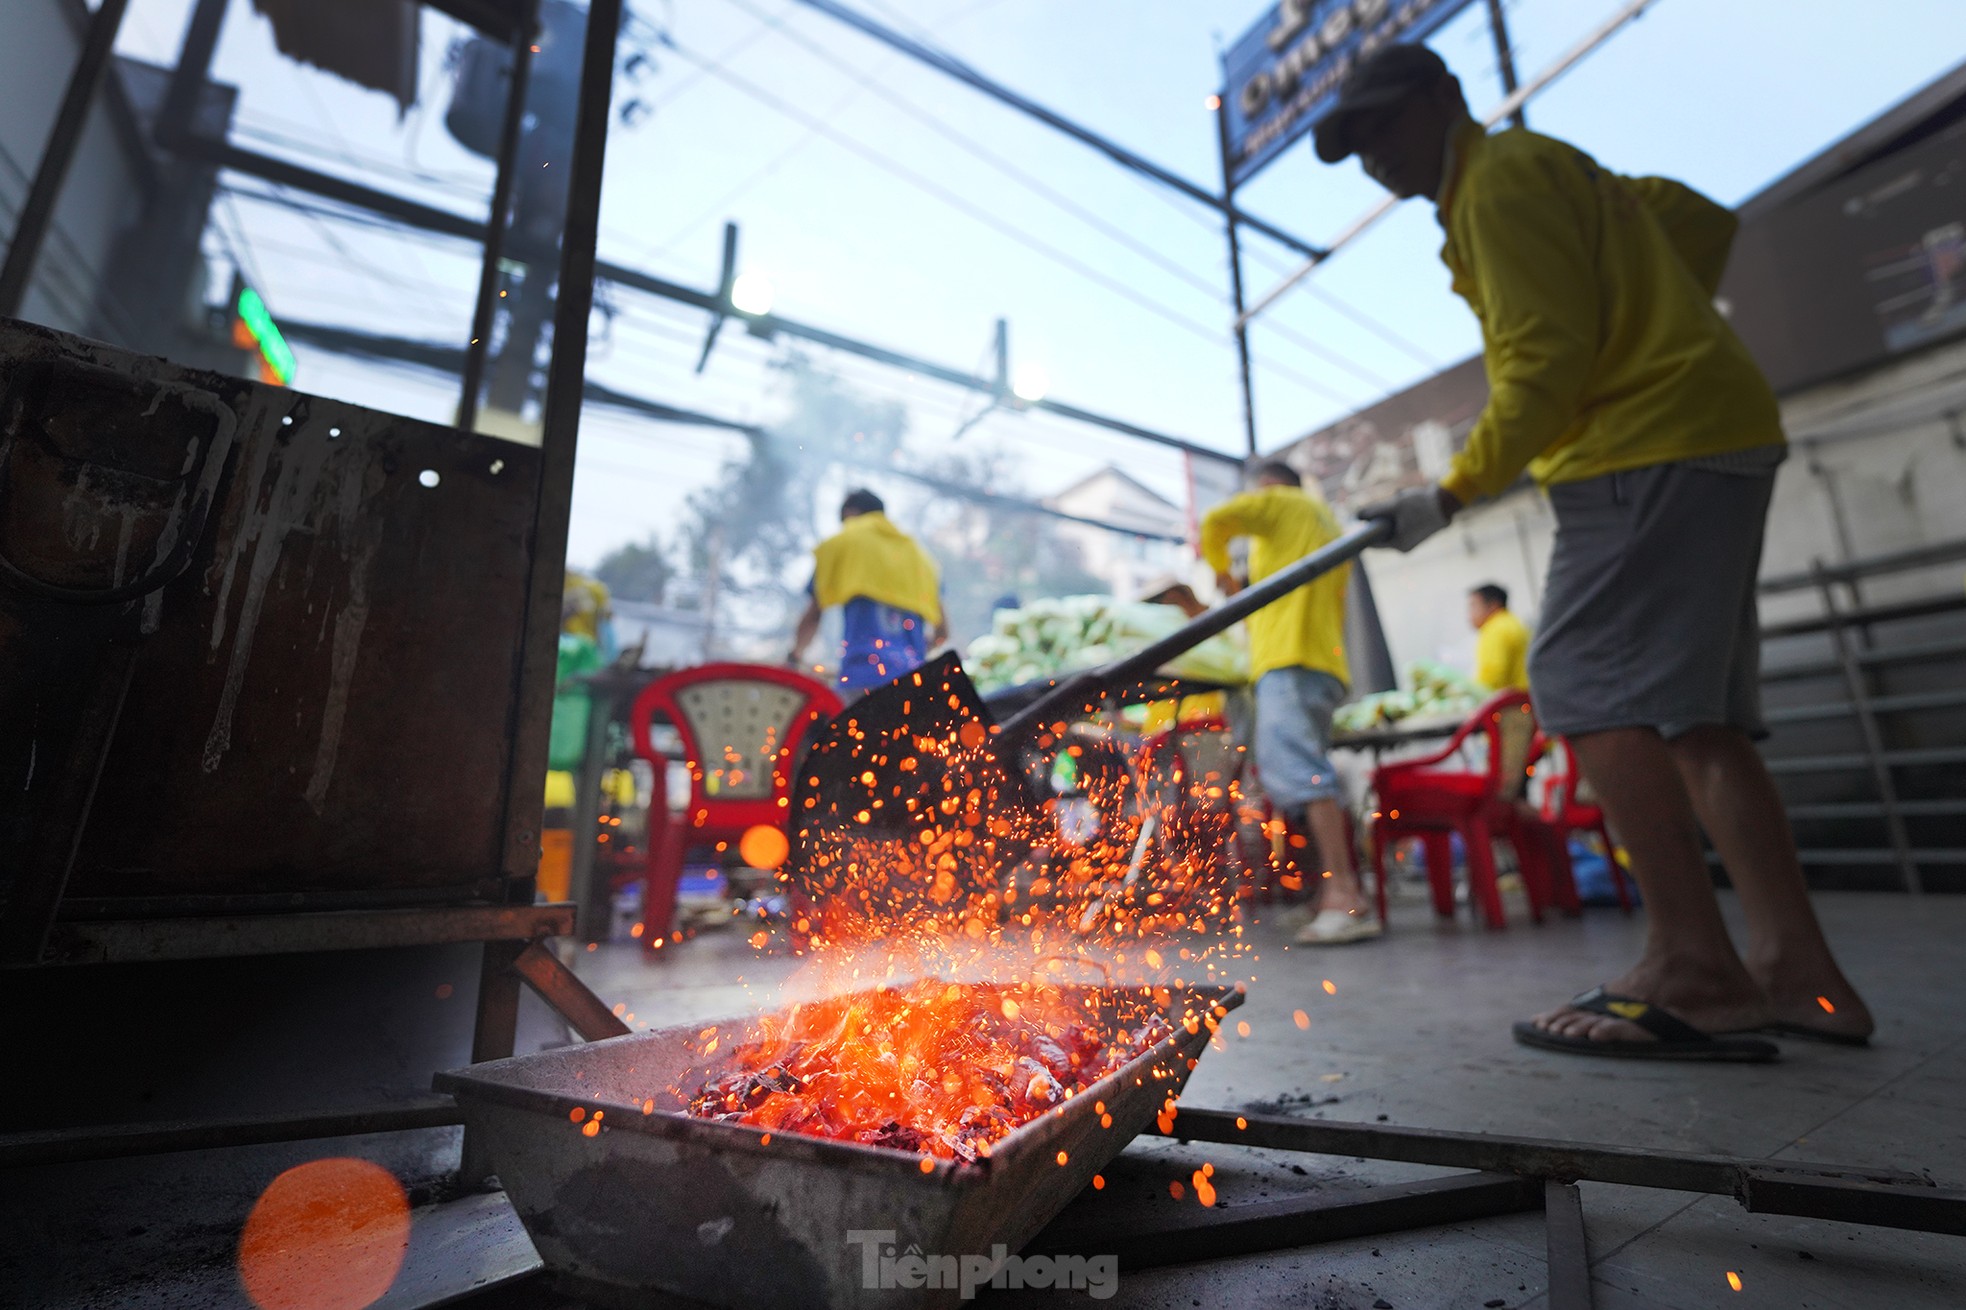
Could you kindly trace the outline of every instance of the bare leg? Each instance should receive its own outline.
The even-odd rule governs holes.
[[[1571,742],[1581,770],[1599,796],[1612,828],[1619,834],[1631,858],[1631,869],[1644,894],[1648,933],[1641,961],[1619,978],[1606,982],[1606,989],[1649,1001],[1708,1033],[1756,1028],[1771,1017],[1758,984],[1745,968],[1726,931],[1704,859],[1693,805],[1667,743],[1651,728],[1621,728],[1574,737]],[[1535,1017],[1537,1026],[1555,1034],[1606,1041],[1652,1041],[1653,1035],[1632,1023],[1563,1006]]]
[[[1370,905],[1351,862],[1348,835],[1350,819],[1336,800],[1327,798],[1310,802],[1307,807],[1307,823],[1318,857],[1322,891],[1318,904],[1320,910],[1363,911]]]
[[[1749,738],[1737,729],[1716,725],[1697,728],[1671,741],[1669,749],[1702,825],[1718,849],[1747,919],[1746,967],[1765,993],[1775,1019],[1851,1036],[1868,1036],[1875,1028],[1870,1013],[1835,961],[1810,902],[1786,813],[1765,765]]]

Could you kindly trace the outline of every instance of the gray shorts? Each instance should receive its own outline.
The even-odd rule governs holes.
[[[1531,692],[1541,725],[1552,733],[1575,735],[1621,727],[1652,727],[1669,740],[1698,725],[1729,724],[1758,738],[1766,735],[1760,704],[1758,626],[1755,588],[1774,475],[1719,472],[1678,464],[1662,464],[1549,488],[1557,525],[1541,619],[1529,656]]]
[[[1297,810],[1315,800],[1339,798],[1343,793],[1329,754],[1334,709],[1345,699],[1346,685],[1328,672],[1297,666],[1265,671],[1256,684],[1255,754],[1264,792],[1279,812]]]

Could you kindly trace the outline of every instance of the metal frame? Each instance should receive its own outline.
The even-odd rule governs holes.
[[[1238,221],[1308,256],[1321,256],[1319,247],[1260,218],[1235,209],[1230,193],[1219,196],[998,83],[956,58],[902,34],[835,0],[798,0],[803,3],[964,84],[1099,151],[1118,164],[1223,213],[1233,223]]]
[[[1542,1208],[1545,1218],[1549,1305],[1555,1310],[1589,1310],[1592,1280],[1578,1180],[1732,1196],[1751,1213],[1781,1214],[1966,1237],[1966,1191],[1941,1189],[1917,1174],[1439,1130],[1312,1120],[1180,1107],[1171,1127],[1153,1134],[1179,1140],[1477,1170],[1436,1180],[1241,1204],[1223,1211],[1182,1209],[1144,1230],[1099,1223],[1041,1234],[1037,1246],[1050,1253],[1120,1251],[1122,1267],[1139,1268],[1249,1254],[1331,1240],[1456,1223]]]
[[[87,921],[61,920],[54,924],[43,952],[34,963],[42,965],[110,964],[243,957],[329,950],[372,949],[475,942],[527,942],[573,932],[574,906],[561,903],[544,905],[468,905],[210,917],[118,919]]]
[[[1058,1256],[1082,1253],[1113,1254],[1125,1270],[1170,1266],[1533,1211],[1545,1206],[1545,1186],[1535,1179],[1475,1171],[1446,1178],[1342,1191],[1321,1191],[1197,1211],[1189,1207],[1122,1218],[1102,1216],[1090,1222],[1061,1221],[1039,1235],[1030,1251]]]
[[[1486,1171],[1570,1182],[1588,1181],[1735,1197],[1749,1212],[1798,1215],[1966,1236],[1966,1191],[1940,1189],[1924,1176],[1904,1171],[1654,1150],[1625,1146],[1275,1116],[1183,1107],[1164,1136],[1178,1139]]]
[[[518,0],[524,11],[513,48],[513,67],[498,150],[497,167],[485,235],[478,290],[463,367],[460,399],[455,426],[466,431],[475,431],[478,402],[489,354],[505,239],[508,230],[532,64],[532,51],[539,31],[538,0]]]
[[[104,79],[129,0],[103,0],[90,22],[84,41],[12,235],[0,274],[0,316],[17,317],[25,298],[36,259],[51,222],[57,200],[83,135],[89,110]]]
[[[488,320],[480,321],[488,286],[494,299],[505,208],[496,188],[507,183],[517,145],[516,135],[501,140],[502,157],[488,223],[371,188],[196,133],[189,124],[198,89],[208,76],[227,0],[199,0],[157,126],[158,144],[177,153],[398,220],[421,229],[483,244],[486,250],[472,332],[479,346],[486,344]],[[728,270],[717,291],[704,291],[623,266],[597,260],[593,271],[602,280],[745,322],[756,335],[767,338],[782,334],[971,390],[994,394],[1001,391],[998,381],[771,314],[750,315],[730,303]],[[1219,462],[1241,465],[1239,456],[1047,398],[1019,404]],[[467,411],[461,405],[460,418],[475,417],[475,404]],[[523,96],[520,78],[515,75],[514,91]],[[527,0],[529,20],[537,0]],[[469,385],[470,355],[464,364]],[[474,387],[465,396],[475,400]]]
[[[1966,641],[1948,640],[1893,646],[1872,643],[1872,625],[1966,610],[1966,600],[1949,594],[1910,602],[1864,605],[1860,588],[1862,580],[1966,560],[1966,541],[1954,541],[1830,565],[1818,559],[1806,570],[1762,580],[1757,589],[1762,596],[1814,591],[1821,611],[1817,616],[1762,625],[1761,640],[1822,635],[1828,638],[1832,657],[1764,669],[1764,682],[1839,674],[1846,699],[1770,711],[1769,724],[1853,720],[1863,747],[1860,753],[1776,757],[1768,765],[1776,775],[1862,771],[1868,778],[1874,799],[1789,806],[1791,819],[1878,819],[1885,825],[1885,848],[1809,848],[1799,852],[1805,866],[1889,864],[1895,868],[1904,891],[1923,891],[1922,865],[1966,865],[1966,848],[1916,846],[1905,820],[1966,816],[1966,800],[1900,797],[1895,768],[1966,763],[1966,744],[1910,749],[1892,749],[1884,721],[1890,716],[1966,706],[1966,691],[1943,691],[1893,696],[1874,694],[1872,676],[1883,665],[1966,656]],[[1839,586],[1849,594],[1850,605],[1837,594]]]
[[[530,985],[582,1035],[613,1035],[626,1027],[538,941],[573,930],[572,906],[532,906],[542,803],[526,762],[543,763],[551,707],[555,645],[593,286],[600,199],[614,60],[624,0],[593,0],[588,14],[544,423],[541,472],[534,496],[517,704],[510,725],[513,744],[502,801],[505,841],[497,881],[502,904],[447,904],[252,915],[173,915],[153,897],[131,907],[98,906],[93,917],[54,923],[60,888],[33,918],[52,933],[7,957],[17,964],[177,960],[461,942],[485,943],[473,1042],[474,1059],[510,1054],[515,1040],[519,986]],[[228,0],[197,0],[156,126],[159,146],[485,243],[466,379],[482,361],[510,197],[531,51],[519,48],[502,131],[497,179],[486,224],[247,151],[196,133],[194,115],[228,10]],[[291,1115],[250,1122],[80,1130],[0,1143],[0,1163],[19,1162],[6,1147],[81,1158],[430,1126],[454,1121],[453,1112],[417,1105],[333,1116]],[[16,310],[105,68],[128,0],[104,0],[91,25],[0,278],[0,313]],[[102,680],[98,727],[80,749],[63,805],[85,814],[130,670],[119,666]],[[538,0],[433,0],[437,7],[502,41],[530,43]],[[127,642],[113,648],[126,667],[133,664],[136,648]]]
[[[0,1169],[404,1131],[461,1125],[465,1120],[452,1098],[418,1096],[396,1103],[340,1111],[41,1131],[0,1136]],[[528,986],[586,1042],[627,1034],[629,1028],[535,936],[529,940],[489,942],[473,1063],[512,1055],[510,1030],[499,1030],[496,1022],[508,1008],[515,1011],[519,984]],[[460,1171],[473,1182],[484,1174],[472,1174],[477,1147],[467,1134]],[[554,923],[571,920],[571,906],[540,907],[554,912]],[[407,943],[350,940],[346,946],[398,945]],[[482,1004],[484,995],[495,989],[500,999],[488,1008]],[[480,1053],[489,1038],[492,1054]],[[487,1014],[493,1017],[492,1031],[487,1032]]]

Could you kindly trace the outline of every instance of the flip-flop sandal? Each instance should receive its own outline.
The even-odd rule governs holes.
[[[1779,1047],[1754,1037],[1710,1035],[1648,1002],[1608,992],[1601,985],[1569,1001],[1571,1008],[1628,1021],[1655,1035],[1656,1041],[1609,1041],[1550,1033],[1527,1021],[1516,1022],[1512,1029],[1515,1040],[1529,1046],[1566,1053],[1621,1058],[1681,1061],[1764,1062],[1779,1058]]]
[[[1758,1027],[1752,1031],[1773,1036],[1782,1036],[1848,1047],[1866,1047],[1870,1045],[1870,1037],[1866,1035],[1837,1034],[1802,1024],[1786,1022],[1774,1022]]]

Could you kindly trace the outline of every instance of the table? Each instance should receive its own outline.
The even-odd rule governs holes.
[[[1376,754],[1384,750],[1451,737],[1465,721],[1465,715],[1449,718],[1430,718],[1410,724],[1404,723],[1359,731],[1335,731],[1330,742],[1333,749],[1351,749],[1371,751]]]

